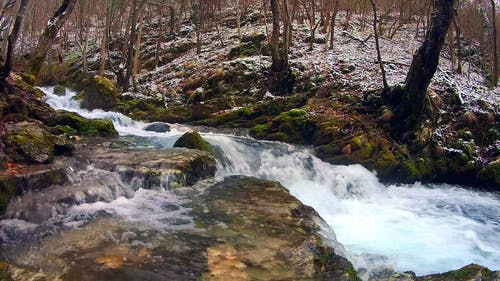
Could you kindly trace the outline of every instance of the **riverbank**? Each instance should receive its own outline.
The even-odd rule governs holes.
[[[283,144],[275,143],[279,146],[277,147],[270,146],[269,150],[265,150],[261,152],[257,151],[247,150],[253,147],[259,147],[263,148],[264,144],[253,141],[248,144],[242,145],[246,142],[239,142],[238,139],[233,141],[222,135],[221,136],[213,135],[213,137],[209,134],[204,136],[209,142],[223,148],[223,155],[225,155],[229,161],[225,162],[224,161],[220,162],[225,172],[221,175],[242,174],[246,174],[257,175],[263,178],[273,178],[278,179],[281,183],[286,183],[287,188],[290,190],[292,195],[298,198],[302,198],[302,202],[297,201],[293,201],[293,205],[298,204],[297,206],[304,206],[303,203],[307,201],[308,196],[313,194],[317,194],[324,198],[330,198],[325,194],[331,193],[330,188],[335,188],[336,198],[359,198],[366,197],[369,202],[372,195],[368,194],[365,188],[369,187],[375,194],[381,191],[377,190],[380,188],[382,190],[386,188],[379,183],[374,175],[360,167],[354,169],[356,170],[350,171],[351,167],[343,167],[341,166],[336,169],[328,164],[320,161],[319,159],[315,160],[312,156],[301,151],[302,150],[294,151],[293,149],[290,151],[287,150],[287,145]],[[23,223],[16,226],[17,223],[13,224],[14,225],[7,223],[2,227],[3,231],[11,231],[12,237],[19,237],[19,239],[23,239],[22,233],[38,235],[42,233],[42,241],[52,241],[52,235],[56,235],[55,237],[59,237],[57,235],[64,235],[61,237],[65,237],[70,238],[74,235],[69,233],[77,233],[81,230],[77,227],[83,218],[83,225],[88,225],[90,228],[83,228],[89,230],[94,229],[93,225],[97,225],[98,230],[101,226],[105,229],[113,228],[113,223],[108,224],[105,219],[111,214],[111,218],[123,216],[127,217],[127,221],[131,222],[134,228],[134,229],[138,226],[134,224],[134,220],[131,221],[132,217],[140,220],[144,219],[149,216],[151,217],[146,220],[154,224],[158,223],[162,223],[159,217],[156,217],[151,214],[149,214],[147,209],[153,206],[164,206],[165,202],[167,202],[169,207],[166,208],[167,211],[178,210],[171,205],[172,199],[168,199],[170,195],[169,191],[163,196],[159,195],[163,193],[148,193],[148,191],[142,191],[138,194],[132,195],[125,195],[128,193],[123,193],[125,196],[125,198],[130,197],[129,199],[125,199],[113,200],[122,193],[116,193],[111,192],[111,194],[116,194],[112,196],[107,195],[103,197],[95,196],[97,194],[94,192],[88,193],[83,192],[88,196],[83,198],[88,198],[83,201],[79,201],[74,198],[82,198],[82,196],[80,195],[72,197],[74,199],[70,200],[65,199],[56,204],[63,204],[62,206],[67,205],[70,201],[77,204],[72,208],[70,203],[69,208],[71,216],[69,220],[62,220],[68,229],[62,232],[56,227],[55,229],[52,227],[58,225],[58,219],[54,220],[54,218],[58,218],[61,214],[64,218],[64,214],[68,214],[67,211],[59,213],[54,214],[51,210],[51,201],[44,200],[45,197],[55,198],[53,193],[52,195],[49,194],[44,197],[43,194],[47,193],[56,192],[52,190],[58,190],[53,187],[38,192],[34,192],[23,200],[18,201],[23,202],[27,204],[26,205],[15,203],[10,204],[11,210],[16,210],[17,205],[18,210],[23,209],[23,206],[47,206],[46,211],[44,212],[31,212],[31,217],[29,212],[11,211],[9,213],[12,218],[17,218],[18,215],[25,215],[25,217],[18,217],[18,218],[28,219],[27,224]],[[89,116],[107,116],[113,120],[118,129],[118,131],[124,133],[128,132],[130,133],[132,132],[139,133],[139,135],[150,136],[146,139],[136,139],[132,138],[129,140],[125,139],[118,142],[118,147],[116,144],[112,144],[116,141],[108,141],[104,140],[101,144],[101,141],[88,145],[87,144],[88,154],[94,159],[102,159],[106,164],[99,164],[94,168],[103,169],[108,169],[111,167],[115,167],[121,166],[122,168],[113,168],[111,172],[116,171],[123,175],[119,177],[122,177],[128,175],[138,175],[138,173],[129,173],[127,169],[123,169],[123,163],[127,163],[131,161],[137,161],[141,162],[142,157],[154,159],[157,157],[164,159],[160,161],[170,161],[168,155],[163,152],[160,153],[160,151],[156,152],[150,148],[150,152],[146,152],[139,150],[135,151],[133,150],[129,153],[119,152],[122,154],[112,154],[115,155],[122,155],[113,161],[113,157],[107,156],[100,157],[102,153],[98,152],[103,149],[107,150],[110,149],[115,149],[119,148],[122,144],[130,145],[130,141],[144,147],[153,147],[151,146],[167,147],[172,146],[175,141],[181,133],[173,131],[170,138],[168,133],[160,133],[145,131],[143,130],[147,124],[141,123],[134,123],[132,120],[128,119],[124,116],[120,117],[118,113],[108,113],[97,111],[93,112],[88,112]],[[123,252],[121,246],[119,250],[110,250],[105,252],[87,253],[82,256],[83,259],[86,260],[83,264],[84,269],[70,265],[69,264],[69,268],[73,268],[75,269],[68,271],[78,275],[83,270],[86,272],[93,272],[94,268],[99,268],[100,272],[104,269],[105,270],[110,270],[110,272],[129,272],[123,274],[130,274],[130,272],[134,272],[137,264],[142,264],[150,262],[146,259],[141,258],[137,258],[137,254],[140,257],[140,249],[135,246]],[[225,269],[222,271],[217,271],[220,272],[233,273],[239,276],[253,276],[254,271],[246,271],[254,266],[254,261],[236,259],[238,267],[233,267],[234,263],[231,263],[230,266],[226,262],[222,262],[218,255],[213,256],[215,259],[213,263],[211,261],[210,263],[200,262],[199,266],[206,266],[206,264],[209,264],[209,268],[213,267],[219,270]],[[343,209],[345,204],[349,202],[349,201],[342,202],[342,200],[335,204],[340,208],[336,208],[332,209],[332,206],[329,202],[324,209],[321,205],[315,205],[314,202],[324,203],[330,201],[322,201],[313,197],[312,201],[309,204],[314,207],[315,210],[319,210],[321,216],[327,218],[327,222],[319,223],[320,228],[316,230],[322,229],[323,231],[332,227],[331,214],[336,213],[336,217],[340,218],[343,216],[342,212],[352,208]],[[469,278],[471,276],[477,276],[477,274],[481,274],[484,276],[492,276],[492,278],[498,278],[493,276],[497,273],[492,273],[484,268],[475,266],[471,266],[464,269],[460,271],[456,271],[447,275],[440,276],[436,275],[429,277],[424,277],[430,280],[434,280],[431,278],[452,278],[448,276],[452,276],[454,277],[459,275],[465,278]],[[267,199],[259,199],[255,198],[259,203],[255,206],[262,206],[256,209],[256,213],[250,216],[245,216],[246,218],[251,220],[247,223],[258,223],[258,220],[254,221],[256,215],[268,217],[265,212],[267,210],[274,212],[274,208],[277,206],[278,202],[273,199],[268,204],[266,200],[271,200],[271,198],[265,197]],[[400,276],[397,278],[407,278],[405,280],[416,280],[415,275],[409,274],[402,274],[396,273],[388,268],[385,273],[381,271],[373,271],[372,267],[369,271],[360,271],[359,274],[372,274],[376,280],[386,280],[383,278],[394,278]],[[139,166],[134,168],[142,175],[146,178],[146,176],[149,180],[140,181],[145,184],[147,182],[152,187],[162,187],[161,183],[164,182],[165,177],[163,177],[155,171],[148,172]],[[12,265],[9,265],[3,268],[8,268],[7,273],[12,276],[19,276],[13,279],[16,280],[22,280],[29,277],[25,276],[32,276],[37,274],[35,269],[35,272],[17,267]],[[89,180],[96,179],[100,179],[99,181],[104,184],[103,188],[99,189],[102,194],[110,194],[105,190],[108,190],[109,185],[109,181],[103,179],[109,177],[113,179],[114,177],[112,173],[103,178],[102,172],[94,173],[89,171],[89,172],[80,175]],[[68,159],[77,159],[79,158],[74,156],[82,155],[81,154],[78,147],[83,144],[87,143],[84,136],[77,137],[76,132],[70,133],[69,132],[62,136],[68,136],[68,141],[72,142],[76,140],[76,147],[73,151],[73,157],[68,157]],[[189,224],[189,219],[184,217],[186,214],[175,213],[172,218],[174,223],[168,225],[167,229],[171,229],[169,228]],[[250,196],[250,198],[254,198],[252,196],[256,196],[260,193],[253,189],[250,191],[246,189],[253,185],[252,184],[246,185],[250,182],[245,182],[247,183],[241,185],[242,189],[241,198],[248,198],[244,196]],[[289,184],[293,183],[299,183],[304,180],[302,177],[304,173],[311,173],[311,178],[305,177],[311,181],[307,184],[295,186]],[[388,195],[393,196],[404,193],[405,189],[401,189],[399,190],[387,190],[389,191]],[[36,222],[41,228],[35,231],[29,227],[34,227],[33,222],[29,222],[29,218],[41,220]],[[425,188],[420,189],[415,186],[410,186],[408,190],[414,190],[420,194],[423,194],[427,192]],[[26,169],[21,166],[11,166],[11,169],[20,169],[16,173],[21,176]],[[224,246],[224,249],[229,249],[228,252],[231,257],[233,256],[233,252],[232,248],[236,248],[238,254],[240,246],[236,247],[234,245],[228,248]],[[298,274],[305,274],[310,277],[313,271],[318,272],[311,269],[306,269],[308,270],[297,273]],[[47,220],[48,218],[49,226],[51,221],[56,224],[51,227],[47,228],[46,229],[47,225],[43,223],[40,224],[41,221]],[[197,191],[190,189],[179,189],[183,190],[189,194],[197,194],[201,191]],[[237,198],[233,198],[228,191],[221,191],[227,196],[227,200],[236,200]],[[322,263],[323,257],[315,257],[314,254],[311,258],[311,264],[316,266],[315,259],[319,258]],[[490,232],[486,229],[477,229],[473,230],[484,235]],[[170,261],[165,261],[169,266],[180,263],[182,264],[182,259],[180,260],[176,260],[176,262]],[[326,237],[332,237],[331,234],[323,233],[322,234],[318,233],[316,237],[322,237],[323,240]],[[342,230],[342,225],[346,227],[353,224],[344,222],[339,225],[338,230]],[[287,163],[295,163],[299,166],[290,170]],[[62,267],[56,267],[56,269],[50,269],[58,271],[63,268],[69,269],[63,263],[59,265]],[[251,235],[248,237],[253,237],[259,241],[263,239],[259,234],[255,234],[255,236]],[[96,276],[105,276],[98,273],[89,273],[92,278],[96,278]],[[339,247],[331,246],[335,248],[335,253],[342,253],[343,251]],[[438,224],[442,225],[446,225],[447,218],[443,216],[443,220]],[[285,255],[291,259],[285,258],[289,263],[294,261],[293,255],[291,256]],[[309,223],[316,220],[310,218],[304,219],[304,223]],[[239,214],[242,212],[236,212],[232,206],[230,214]],[[387,201],[381,205],[387,207],[391,206],[391,203]],[[446,197],[454,197],[458,195],[458,194],[451,193],[446,195]],[[219,215],[223,215],[217,213],[214,218],[216,221],[220,221]],[[121,235],[129,232],[127,231],[123,232],[123,229],[119,228],[121,229],[117,232]],[[281,189],[279,198],[282,198],[284,196],[281,192],[286,191],[281,187],[279,188]],[[70,101],[71,99],[67,97],[63,97],[60,101],[61,103],[64,100]],[[395,208],[390,207],[391,212],[400,212]],[[214,203],[217,208],[221,207],[216,199]],[[130,211],[134,210],[137,206],[139,209],[135,210],[132,216],[130,216]],[[381,195],[377,195],[378,201],[380,204],[383,197],[378,197]],[[158,202],[156,201],[147,201],[155,197],[157,197]],[[350,272],[349,267],[343,268],[347,271],[342,271],[346,273]],[[231,187],[238,186],[234,181],[230,185]],[[59,207],[55,210],[69,210],[62,207]],[[166,136],[167,138],[163,140],[163,138],[158,139],[157,136]],[[421,208],[423,200],[419,200],[419,209]],[[153,208],[151,211],[155,212],[160,211],[160,209]],[[440,210],[436,214],[440,213],[441,215],[445,213],[444,210]],[[288,226],[283,226],[286,227],[282,230],[288,233]],[[273,159],[271,155],[280,156],[280,158]],[[349,259],[355,260],[355,256],[349,255]],[[290,213],[292,217],[298,215],[296,214],[294,215],[293,209]],[[322,278],[315,276],[314,274],[313,279],[318,280]],[[277,260],[273,261],[280,265],[282,261]],[[386,219],[394,222],[394,217],[390,218],[390,217]],[[351,213],[349,214],[344,214],[350,217],[356,214]],[[174,184],[174,186],[181,186],[185,184],[181,183],[179,184]],[[187,206],[181,203],[181,210]],[[132,241],[126,242],[127,243],[135,245],[132,238]],[[62,255],[63,258],[66,255],[61,252],[56,255]],[[27,266],[22,261],[17,265],[21,265]],[[276,169],[276,174],[269,173],[274,170],[272,169]],[[315,192],[311,193],[311,188],[315,187]],[[398,196],[394,199],[399,202],[401,201]],[[432,217],[423,217],[424,221],[429,219]],[[413,224],[418,224],[418,220],[413,220]],[[73,188],[69,190],[77,191],[82,190]],[[427,210],[431,210],[435,207],[426,207]],[[231,151],[236,151],[239,153],[235,154],[231,154]],[[363,217],[359,217],[359,218],[355,220],[362,221]],[[67,164],[66,167],[73,167],[74,165]],[[241,269],[244,263],[247,269]],[[239,223],[235,225],[239,230],[240,225]],[[48,183],[50,181],[44,180],[40,182]],[[461,253],[466,256],[472,253]],[[138,157],[134,156],[129,158],[130,155],[139,155]],[[268,185],[264,182],[260,182],[259,185],[261,184]],[[265,191],[261,196],[267,196]],[[477,197],[475,200],[477,202],[481,202]],[[96,237],[94,232],[90,237]],[[269,274],[276,269],[270,269]],[[157,167],[157,164],[152,164],[154,168]],[[206,214],[202,207],[203,212],[198,214]],[[478,213],[474,213],[474,216],[481,215]],[[75,234],[75,238],[76,237],[80,237],[79,234]],[[275,178],[276,175],[281,175],[281,177]],[[319,184],[318,186],[314,187],[314,183]],[[103,201],[99,198],[104,198],[108,198]],[[385,235],[387,236],[387,230],[384,230]],[[467,243],[469,242],[462,241],[458,243]],[[328,254],[327,258],[328,257],[336,257]],[[205,168],[198,169],[199,170],[205,171]],[[339,188],[343,186],[347,187],[345,189]],[[69,198],[68,196],[64,196],[60,198]],[[410,196],[405,200],[409,200],[412,198]],[[202,200],[202,202],[211,202],[206,200]],[[153,226],[150,225],[145,228],[147,229]],[[465,221],[469,222],[469,218],[466,218]],[[459,227],[456,231],[457,232],[461,231]],[[132,185],[136,188],[140,185]],[[437,198],[435,194],[431,198]],[[490,200],[487,196],[484,200]],[[226,238],[230,240],[233,241],[233,238]],[[315,246],[321,247],[320,243]],[[331,270],[338,269],[336,266]],[[28,204],[30,202],[35,202],[34,204]],[[247,204],[244,204],[245,208],[248,207]],[[260,204],[264,204],[266,207],[259,205]],[[429,259],[432,257],[429,256],[425,259]],[[98,198],[95,200],[90,200],[93,198]],[[146,205],[142,200],[146,200]],[[221,234],[217,231],[216,231],[217,235]],[[112,237],[117,237],[113,233]],[[182,237],[180,241],[185,241]],[[154,161],[156,160],[151,160],[152,162],[159,163]],[[61,183],[54,182],[56,185]],[[127,234],[124,236],[129,237],[129,234]],[[301,253],[305,253],[307,252],[298,251]],[[328,262],[329,266],[333,263]],[[274,145],[273,143],[269,143],[269,145]],[[466,196],[464,192],[463,195],[458,196]],[[494,211],[489,211],[488,213],[492,213]],[[75,226],[78,229],[73,230]],[[150,238],[144,238],[146,241]],[[312,268],[306,265],[304,265],[308,268]],[[322,272],[326,274],[322,269],[320,272]],[[223,229],[226,227],[222,224]],[[340,234],[345,232],[339,231]],[[84,139],[77,140],[82,137]],[[56,162],[60,159],[56,158]],[[63,179],[64,183],[67,179]],[[149,199],[144,198],[145,195]],[[471,209],[479,209],[474,207]],[[282,225],[282,221],[278,224]],[[73,108],[74,111],[78,108]],[[171,171],[171,168],[166,170]],[[283,172],[288,170],[288,173]],[[327,190],[327,193],[322,193]],[[185,201],[180,200],[180,203]],[[82,239],[78,238],[79,242]],[[236,258],[239,255],[235,254]],[[242,152],[244,154],[237,154]],[[126,183],[125,187],[129,185]],[[42,203],[40,204],[35,203],[37,202]],[[331,213],[324,213],[326,211]],[[47,214],[44,216],[40,214]],[[366,220],[370,218],[365,217]],[[173,240],[179,242],[180,244],[179,240]],[[255,244],[254,241],[250,243]],[[186,272],[193,272],[188,270]],[[373,273],[378,272],[377,275]],[[28,209],[33,210],[31,207]],[[7,222],[8,221],[3,221],[3,223]],[[167,155],[164,157],[161,155]],[[268,160],[265,160],[267,156]],[[323,188],[327,188],[324,191]],[[247,190],[244,193],[243,190]],[[142,207],[148,207],[145,209]],[[178,220],[184,218],[184,220]],[[5,238],[5,235],[1,236]],[[17,255],[17,252],[13,255]],[[375,261],[379,261],[376,258]],[[30,265],[28,268],[32,268]],[[226,268],[227,265],[230,268]],[[53,99],[56,98],[54,95]],[[182,178],[187,178],[185,177],[179,177]],[[430,204],[434,204],[432,203],[429,201]],[[336,227],[333,228],[335,231]],[[211,254],[210,250],[208,253]],[[252,169],[257,169],[255,171]],[[214,183],[209,183],[210,185]],[[85,184],[80,186],[85,186]],[[68,193],[63,193],[66,195]],[[89,200],[92,201],[85,202]],[[213,229],[209,231],[214,231]],[[206,253],[202,251],[201,253]],[[364,278],[369,278],[365,276]],[[244,200],[247,202],[247,199]],[[484,208],[485,206],[480,207]],[[206,215],[203,215],[204,218]],[[216,225],[219,226],[219,223]],[[430,241],[427,241],[428,244]],[[361,256],[356,257],[360,258]],[[333,199],[334,197],[330,197]],[[31,200],[27,199],[31,198]],[[127,214],[126,216],[123,214]],[[46,248],[42,248],[42,250]],[[344,251],[344,255],[346,255]]]
[[[318,157],[333,164],[360,164],[376,172],[382,180],[389,183],[438,182],[467,185],[483,189],[498,190],[500,183],[499,173],[500,141],[500,88],[489,89],[485,85],[485,73],[471,62],[461,75],[453,72],[448,45],[443,52],[438,70],[429,90],[429,102],[427,110],[432,117],[414,131],[401,135],[391,131],[392,109],[384,103],[379,89],[382,85],[376,62],[373,40],[370,29],[336,30],[335,37],[340,42],[328,51],[324,41],[318,39],[309,51],[307,26],[295,25],[295,42],[290,55],[291,68],[296,78],[294,90],[289,96],[272,96],[268,86],[270,61],[265,27],[256,22],[248,22],[242,26],[242,40],[238,39],[235,27],[226,26],[223,39],[217,31],[206,31],[202,52],[198,55],[191,43],[194,33],[183,33],[161,45],[169,59],[161,62],[155,68],[146,63],[142,72],[138,74],[131,91],[120,94],[112,87],[96,99],[95,90],[98,84],[109,84],[106,80],[94,81],[99,63],[95,60],[98,49],[89,53],[89,74],[78,74],[81,67],[79,60],[66,61],[72,75],[57,77],[52,82],[70,85],[79,90],[86,90],[79,97],[87,108],[100,108],[120,112],[136,120],[165,122],[214,127],[221,130],[237,130],[243,127],[253,138],[313,146]],[[402,82],[417,43],[412,25],[402,27],[392,40],[383,37],[382,54],[392,59],[386,62],[388,82],[395,86]],[[146,26],[141,45],[154,46],[155,38],[147,34],[157,34],[156,26]],[[472,55],[464,59],[478,59],[474,44],[464,46]],[[141,57],[153,59],[152,48],[141,48]],[[351,24],[359,25],[359,19],[353,17]],[[104,75],[114,80],[114,73],[108,72]],[[82,82],[82,77],[89,78]]]

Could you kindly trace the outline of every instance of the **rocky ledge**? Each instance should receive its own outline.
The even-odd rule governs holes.
[[[152,189],[166,189],[192,185],[200,180],[214,177],[216,169],[216,160],[205,151],[178,148],[174,149],[132,149],[117,141],[105,141],[101,139],[88,139],[77,143],[72,157],[58,157],[52,164],[26,165],[18,164],[14,165],[0,174],[0,216],[38,222],[58,214],[63,214],[68,207],[79,204],[101,201],[109,202],[120,196],[131,197],[138,188]],[[16,196],[20,196],[11,202]]]

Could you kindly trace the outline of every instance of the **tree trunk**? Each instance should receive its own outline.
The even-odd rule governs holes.
[[[77,1],[78,0],[64,0],[63,2],[52,18],[49,20],[48,24],[39,38],[38,43],[32,55],[31,64],[31,73],[34,75],[38,75],[44,60],[59,30],[64,24],[69,17],[73,10]]]
[[[105,25],[103,30],[101,46],[100,55],[100,62],[99,75],[103,76],[105,71],[106,66],[108,42],[108,36],[110,31],[111,19],[111,5],[113,5],[106,2],[107,9],[106,10],[106,14]]]
[[[170,30],[169,34],[172,36],[174,36],[176,32],[176,21],[177,23],[175,11],[173,4],[169,6],[170,20]]]
[[[382,75],[384,90],[386,91],[390,90],[387,82],[385,69],[384,66],[381,55],[378,32],[377,23],[378,19],[377,14],[377,9],[374,0],[370,0],[371,5],[373,10],[373,26],[375,39],[377,55],[377,59],[379,64]]]
[[[330,22],[330,38],[329,49],[332,50],[333,50],[335,33],[335,27],[338,10],[339,0],[334,0],[334,9],[332,14],[332,18]]]
[[[136,75],[139,73],[140,69],[140,50],[142,37],[143,29],[143,25],[142,23],[144,15],[144,11],[140,10],[139,23],[139,27],[137,32],[137,36],[135,45],[133,69],[132,76],[132,80],[134,81]]]
[[[285,27],[283,36],[284,40],[283,45],[280,49],[279,43],[280,33],[280,9],[277,0],[270,0],[272,15],[272,24],[273,26],[270,46],[272,61],[271,70],[272,74],[272,78],[270,90],[276,94],[288,94],[292,92],[295,79],[288,64],[288,50],[289,42],[291,37],[288,29],[290,28],[289,21],[290,21],[288,13],[288,5],[287,0],[285,0],[283,5],[284,11],[284,21]]]
[[[128,44],[128,51],[126,68],[126,72],[122,86],[124,91],[128,90],[130,79],[133,73],[135,54],[134,46],[135,46],[137,38],[137,20],[139,7],[138,2],[140,0],[133,0],[130,22],[130,36]]]
[[[455,31],[455,42],[456,48],[457,62],[456,73],[458,74],[462,74],[462,53],[463,55],[461,44],[461,34],[460,27],[457,20],[458,15],[459,14],[455,13],[453,19],[453,23]]]
[[[163,3],[164,5],[163,1],[161,6],[160,4],[159,11],[159,27],[158,38],[156,43],[155,62],[155,68],[157,68],[159,66],[161,49],[161,44],[163,41],[164,32],[163,15]]]
[[[272,63],[271,70],[274,72],[279,72],[283,71],[284,67],[284,63],[279,50],[280,26],[280,13],[278,4],[276,0],[270,0],[271,5],[272,17],[272,34],[271,38],[270,47],[272,59]]]
[[[405,131],[409,131],[415,128],[422,119],[427,99],[427,90],[436,71],[438,66],[440,53],[453,17],[453,12],[454,0],[435,0],[435,11],[431,16],[429,29],[421,46],[414,55],[401,95],[401,100],[394,116],[393,121],[400,130]]]
[[[498,67],[497,40],[496,19],[496,13],[495,0],[491,0],[492,18],[492,28],[493,40],[492,44],[493,48],[492,53],[493,51],[492,68],[492,87],[496,87],[498,83]]]
[[[237,11],[236,16],[237,29],[238,37],[241,43],[242,38],[241,25],[241,12],[240,1],[238,0],[236,2],[236,7]]]
[[[8,77],[12,69],[13,59],[13,55],[16,45],[23,23],[25,13],[28,2],[28,0],[21,0],[20,7],[17,13],[15,21],[11,32],[8,38],[8,43],[6,56],[4,65],[1,71],[0,75],[0,79],[4,79]]]

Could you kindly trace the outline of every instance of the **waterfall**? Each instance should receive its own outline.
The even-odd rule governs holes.
[[[349,258],[358,269],[371,270],[381,266],[391,265],[398,271],[413,271],[420,275],[441,272],[456,269],[471,263],[477,263],[495,269],[500,269],[500,196],[496,194],[469,190],[463,187],[441,184],[424,185],[419,183],[411,184],[387,185],[380,183],[376,174],[359,165],[343,166],[327,164],[314,156],[308,148],[300,147],[276,142],[258,141],[251,138],[211,133],[203,133],[205,139],[222,150],[227,159],[219,164],[218,177],[233,175],[245,175],[278,181],[303,203],[314,208],[327,223],[325,233],[335,233],[338,241],[345,246]],[[111,118],[120,136],[136,136],[138,142],[152,143],[158,147],[171,147],[176,139],[188,129],[178,126],[167,133],[146,132],[142,129],[148,124],[132,120],[122,114],[100,110],[88,111],[80,108],[78,102],[74,100],[75,93],[68,90],[65,96],[60,97],[52,94],[52,87],[41,88],[46,94],[46,102],[56,109],[62,109],[76,112],[88,118]],[[103,210],[133,219],[145,218],[137,209],[137,204],[158,204],[158,200],[167,200],[153,191],[142,191],[130,199],[120,198],[109,204],[101,202],[74,208],[75,214]],[[154,224],[158,223],[155,206],[147,215]]]

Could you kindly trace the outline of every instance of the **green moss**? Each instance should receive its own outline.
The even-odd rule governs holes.
[[[358,136],[351,139],[351,145],[353,150],[356,150],[361,148],[363,144],[362,140],[360,136]]]
[[[91,136],[112,137],[113,137],[118,135],[111,120],[105,119],[91,119],[82,129],[83,134]]]
[[[77,131],[73,128],[67,125],[58,125],[55,127],[57,134],[62,134],[73,135],[77,134]]]
[[[113,137],[118,135],[111,121],[107,119],[87,119],[75,113],[63,111],[59,111],[56,116],[54,122],[56,123],[53,125],[67,126],[73,128],[78,134],[83,135],[90,136],[109,137]]]
[[[289,111],[288,112],[287,114],[291,117],[296,118],[301,117],[306,115],[306,112],[304,110],[298,109],[293,109]]]
[[[64,96],[66,93],[66,88],[64,86],[60,85],[56,85],[53,90],[53,93],[56,95],[60,96]]]
[[[175,142],[174,147],[180,147],[192,149],[197,149],[206,151],[212,154],[212,149],[208,143],[204,140],[198,132],[195,131],[186,133],[182,136]]]
[[[387,174],[393,171],[399,163],[396,158],[392,152],[386,149],[386,150],[382,151],[378,157],[377,158],[374,164],[374,167],[376,171],[382,174]]]
[[[269,129],[269,125],[265,124],[261,124],[253,127],[250,131],[251,135],[255,137],[256,138],[264,138],[267,134],[270,128]]]
[[[441,274],[438,274],[426,277],[425,281],[426,280],[435,281],[462,281],[477,280],[475,279],[486,281],[490,281],[497,280],[495,276],[496,274],[490,270],[486,268],[476,264],[470,264],[460,269]]]
[[[55,156],[54,153],[54,144],[52,141],[52,136],[42,128],[35,125],[29,125],[25,126],[19,127],[9,132],[8,141],[8,146],[13,148],[19,156],[18,161],[37,163],[49,163],[53,161]]]
[[[37,99],[42,100],[42,99],[45,95],[45,93],[43,91],[38,88],[33,88],[33,92]]]
[[[22,73],[21,76],[23,81],[33,86],[37,84],[38,81],[37,80],[36,76],[33,75],[29,73]]]
[[[373,142],[374,141],[369,141],[363,136],[359,137],[356,137],[351,140],[351,146],[353,151],[350,157],[355,163],[365,163],[371,158],[373,153],[374,153],[377,146],[377,143]]]
[[[228,55],[229,58],[232,59],[238,57],[245,57],[252,56],[258,54],[260,47],[260,43],[248,42],[249,43],[244,43],[237,46],[231,49]]]
[[[470,141],[473,140],[473,136],[472,132],[468,129],[466,128],[467,129],[463,129],[457,132],[458,137],[461,138],[466,141]]]
[[[266,139],[273,141],[290,142],[292,137],[284,132],[275,132],[277,133],[273,133],[267,136]]]
[[[8,267],[6,263],[0,261],[0,280],[5,281],[11,281],[13,280],[10,273],[8,271]]]
[[[10,201],[13,197],[17,195],[18,191],[18,187],[16,181],[14,177],[4,176],[0,176],[0,218],[2,217]]]
[[[102,76],[97,75],[92,79],[94,79],[96,87],[98,92],[104,95],[107,95],[112,96],[116,98],[118,96],[119,92],[117,86],[110,80]]]
[[[101,109],[108,110],[113,109],[116,105],[119,93],[119,92],[115,84],[110,80],[104,77],[96,75],[93,78],[84,80],[82,84],[83,92],[83,98],[80,105],[84,108],[92,110],[95,109]]]
[[[77,93],[73,98],[73,99],[81,101],[82,100],[85,98],[85,91],[81,91]]]
[[[479,172],[478,176],[482,181],[487,182],[493,184],[497,186],[497,190],[500,190],[499,185],[500,187],[500,160],[489,164]]]

